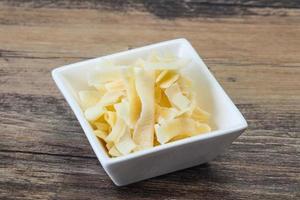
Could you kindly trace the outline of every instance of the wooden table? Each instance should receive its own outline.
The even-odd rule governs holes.
[[[0,2],[0,160],[0,199],[248,199],[300,199],[300,4],[298,0],[280,1],[275,0],[251,1],[186,1],[174,3],[167,1],[99,1],[89,0],[79,1],[5,0]],[[237,139],[227,151],[208,164],[184,170],[123,187],[115,187],[100,165],[74,115],[51,79],[51,70],[59,66],[148,44],[181,37],[187,38],[191,42],[244,115],[249,123],[249,129]]]

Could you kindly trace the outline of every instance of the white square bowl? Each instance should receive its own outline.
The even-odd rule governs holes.
[[[247,122],[216,80],[190,43],[185,39],[175,39],[110,55],[72,64],[57,68],[52,71],[52,75],[54,80],[75,114],[83,129],[96,155],[104,169],[116,185],[121,186],[146,179],[208,162],[224,151],[247,127]],[[193,82],[197,87],[196,93],[201,94],[201,98],[197,102],[200,106],[212,114],[212,118],[211,123],[213,127],[212,132],[188,138],[130,154],[125,156],[114,158],[109,157],[104,146],[96,137],[93,133],[93,129],[85,118],[82,110],[78,102],[78,91],[88,88],[87,81],[87,72],[103,62],[112,60],[115,63],[129,63],[141,57],[144,58],[154,51],[159,53],[166,52],[171,52],[180,57],[192,60],[192,64],[186,72]]]

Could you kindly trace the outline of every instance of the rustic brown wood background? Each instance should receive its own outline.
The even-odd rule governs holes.
[[[0,0],[0,180],[0,199],[248,199],[300,199],[300,2],[296,0],[230,0],[152,1],[145,0],[131,1],[85,0],[81,1],[39,0]],[[50,74],[51,70],[59,66],[148,44],[181,37],[187,38],[194,46],[245,116],[249,124],[248,130],[237,139],[227,151],[208,164],[184,170],[123,187],[116,187],[105,173],[95,156],[77,120],[53,82]]]

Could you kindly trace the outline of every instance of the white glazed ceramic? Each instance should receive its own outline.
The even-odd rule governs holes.
[[[58,87],[74,112],[82,127],[96,155],[104,169],[116,185],[121,186],[146,179],[208,162],[224,151],[247,127],[247,122],[216,80],[210,72],[190,43],[185,39],[176,39],[126,51],[57,68],[52,71],[53,77]],[[145,58],[153,51],[158,52],[173,52],[179,57],[187,58],[193,61],[186,71],[197,88],[196,92],[202,96],[198,101],[199,105],[209,111],[212,115],[213,132],[177,141],[120,157],[114,158],[110,158],[106,152],[105,147],[101,144],[93,133],[92,128],[88,122],[84,117],[83,112],[78,102],[77,92],[80,90],[89,88],[87,84],[87,72],[104,61],[111,60],[115,63],[129,63],[140,57]]]

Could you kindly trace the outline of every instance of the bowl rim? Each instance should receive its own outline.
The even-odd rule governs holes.
[[[180,39],[175,39],[157,43],[144,46],[132,49],[90,59],[66,65],[56,68],[52,70],[52,76],[57,86],[69,105],[73,111],[83,130],[92,148],[101,164],[105,167],[114,164],[134,159],[168,149],[175,148],[179,146],[186,145],[192,143],[201,141],[244,130],[248,127],[247,122],[241,113],[209,70],[206,65],[187,39],[183,38],[178,38]],[[126,54],[141,51],[168,44],[172,43],[181,43],[187,45],[189,49],[191,49],[197,60],[202,63],[205,68],[205,72],[207,76],[209,76],[211,82],[214,82],[225,99],[229,103],[231,108],[235,110],[239,116],[240,123],[232,127],[224,129],[219,129],[212,131],[208,134],[203,134],[175,141],[161,145],[148,149],[143,150],[136,152],[131,153],[127,155],[112,158],[108,156],[107,152],[102,148],[97,148],[97,145],[102,145],[93,133],[91,127],[89,123],[84,117],[82,110],[79,105],[75,98],[71,95],[69,90],[64,83],[63,72],[76,67],[80,65],[88,64],[100,61],[106,58],[111,58],[126,55]]]

